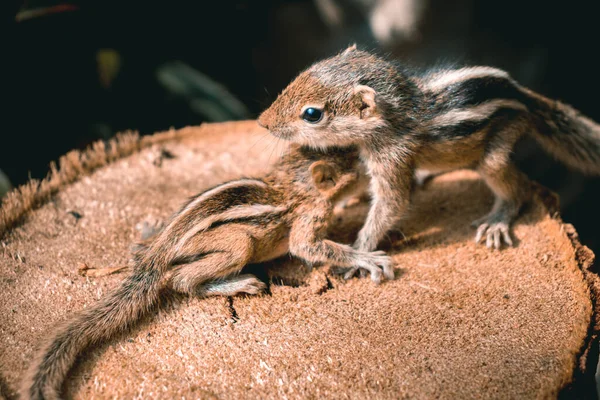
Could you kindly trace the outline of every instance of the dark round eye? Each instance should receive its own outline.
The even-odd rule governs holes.
[[[305,109],[301,116],[304,121],[311,123],[316,123],[320,121],[322,119],[323,115],[323,111],[317,108],[310,107],[306,109]]]

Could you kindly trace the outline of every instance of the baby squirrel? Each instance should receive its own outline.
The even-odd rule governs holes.
[[[274,259],[288,253],[311,263],[326,263],[351,267],[357,266],[369,270],[375,282],[380,282],[382,275],[392,280],[394,275],[391,259],[382,252],[361,252],[349,246],[325,239],[334,204],[346,197],[365,189],[368,181],[360,163],[357,148],[332,147],[323,152],[295,145],[274,167],[272,171],[260,179],[239,179],[222,184],[193,197],[174,214],[159,233],[140,244],[134,252],[134,266],[132,274],[115,290],[94,306],[81,312],[58,328],[32,363],[22,387],[23,399],[54,399],[59,397],[63,382],[78,355],[89,346],[99,343],[130,327],[150,310],[158,302],[162,289],[171,288],[179,292],[204,295],[233,295],[237,293],[258,293],[265,285],[252,275],[235,276],[245,265]]]
[[[475,67],[455,69],[437,69],[418,74],[406,70],[396,63],[358,49],[354,45],[332,57],[316,63],[298,75],[259,117],[258,122],[276,137],[317,148],[355,144],[371,178],[370,189],[372,200],[368,216],[353,247],[365,251],[374,250],[384,235],[407,211],[413,184],[425,175],[416,173],[417,169],[436,174],[455,169],[469,168],[477,171],[495,195],[495,202],[490,213],[472,224],[478,227],[475,237],[477,244],[485,237],[487,247],[501,248],[502,242],[512,245],[509,229],[524,203],[531,198],[530,184],[527,177],[515,167],[509,158],[517,141],[526,134],[533,136],[549,153],[569,166],[589,174],[600,174],[600,126],[568,105],[545,97],[519,85],[504,71],[489,67]]]

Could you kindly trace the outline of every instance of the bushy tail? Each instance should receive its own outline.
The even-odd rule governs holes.
[[[569,167],[591,175],[600,175],[600,125],[565,103],[549,99],[525,88],[520,88],[526,96],[529,109],[534,114],[537,131],[531,134],[546,151]]]
[[[59,328],[54,335],[40,352],[32,365],[22,388],[21,395],[23,399],[60,399],[60,391],[67,374],[76,360],[79,354],[89,346],[107,340],[119,332],[128,328],[150,310],[158,301],[161,273],[158,268],[136,268],[134,273],[123,282],[121,286],[101,300],[97,305],[85,310]]]

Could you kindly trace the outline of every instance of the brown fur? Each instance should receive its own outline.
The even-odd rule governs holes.
[[[552,154],[570,166],[589,173],[600,174],[600,126],[565,104],[553,101],[520,86],[503,71],[489,67],[478,67],[442,70],[423,75],[408,72],[387,60],[354,48],[350,48],[340,54],[317,63],[301,73],[259,117],[259,123],[278,137],[317,148],[326,148],[330,146],[356,144],[371,177],[372,209],[353,247],[365,251],[374,250],[383,236],[407,210],[416,168],[436,173],[462,168],[470,168],[479,172],[496,197],[495,205],[488,215],[477,221],[476,242],[484,238],[488,247],[500,248],[503,242],[510,245],[509,225],[531,196],[527,177],[516,169],[509,158],[513,147],[524,134],[531,134]],[[303,121],[302,112],[308,106],[323,110],[323,118],[317,122]]]
[[[54,399],[59,397],[62,384],[77,356],[87,347],[106,340],[135,323],[155,305],[163,288],[168,287],[183,293],[205,296],[260,292],[265,285],[251,275],[236,276],[246,264],[265,261],[290,253],[310,263],[331,263],[348,267],[358,266],[369,270],[376,281],[381,279],[382,274],[391,279],[394,275],[390,260],[383,252],[360,252],[348,246],[326,240],[325,236],[335,203],[361,189],[364,184],[364,174],[360,173],[357,149],[332,149],[326,152],[314,151],[307,148],[295,147],[274,166],[273,171],[260,179],[242,179],[221,184],[192,198],[176,212],[162,230],[139,244],[134,252],[135,267],[132,274],[114,291],[93,307],[86,309],[59,327],[34,360],[22,388],[22,397],[29,399]]]

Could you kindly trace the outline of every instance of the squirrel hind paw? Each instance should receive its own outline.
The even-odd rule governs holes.
[[[486,247],[491,249],[493,248],[499,250],[504,244],[510,247],[514,246],[510,234],[510,224],[506,222],[487,222],[490,220],[486,220],[482,222],[475,221],[474,224],[478,223],[477,231],[475,237],[475,243],[479,244],[485,238]]]

